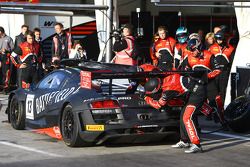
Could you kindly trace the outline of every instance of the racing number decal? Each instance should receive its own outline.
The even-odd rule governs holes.
[[[34,120],[34,95],[28,94],[26,98],[26,108],[25,106],[26,110],[26,117],[27,119],[31,119]]]

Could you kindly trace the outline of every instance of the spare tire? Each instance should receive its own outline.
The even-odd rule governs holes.
[[[233,131],[242,133],[250,130],[250,96],[248,95],[246,96],[242,96],[238,97],[233,101],[229,104],[225,111],[224,116],[225,114],[225,119],[228,123],[229,126]]]

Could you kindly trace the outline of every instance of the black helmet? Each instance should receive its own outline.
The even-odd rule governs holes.
[[[159,78],[151,78],[145,83],[144,87],[147,95],[148,94],[153,94],[158,92],[160,88],[161,84],[161,83]]]
[[[222,42],[225,38],[224,32],[220,30],[220,32],[219,30],[216,34],[215,32],[215,36],[214,34],[216,40],[222,40]]]
[[[228,30],[228,26],[224,25],[220,25],[222,26],[219,26],[221,30],[219,31],[227,32]]]
[[[201,48],[201,41],[199,39],[195,38],[191,39],[190,39],[187,44],[187,47],[186,48],[191,51],[199,50],[200,52]]]

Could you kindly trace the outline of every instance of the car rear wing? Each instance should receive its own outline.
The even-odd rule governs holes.
[[[82,70],[80,73],[80,87],[82,88],[91,89],[92,87],[92,80],[97,79],[128,79],[135,80],[149,78],[163,78],[169,75],[173,74],[178,73],[182,75],[187,75],[192,77],[193,78],[197,78],[204,83],[207,83],[207,71],[201,70],[203,71],[174,71],[154,72],[116,72],[96,71],[86,71]]]

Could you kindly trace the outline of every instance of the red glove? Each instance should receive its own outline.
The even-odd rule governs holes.
[[[221,72],[221,70],[217,70],[219,69],[215,70],[207,74],[208,79],[210,79],[214,78],[220,74]]]

